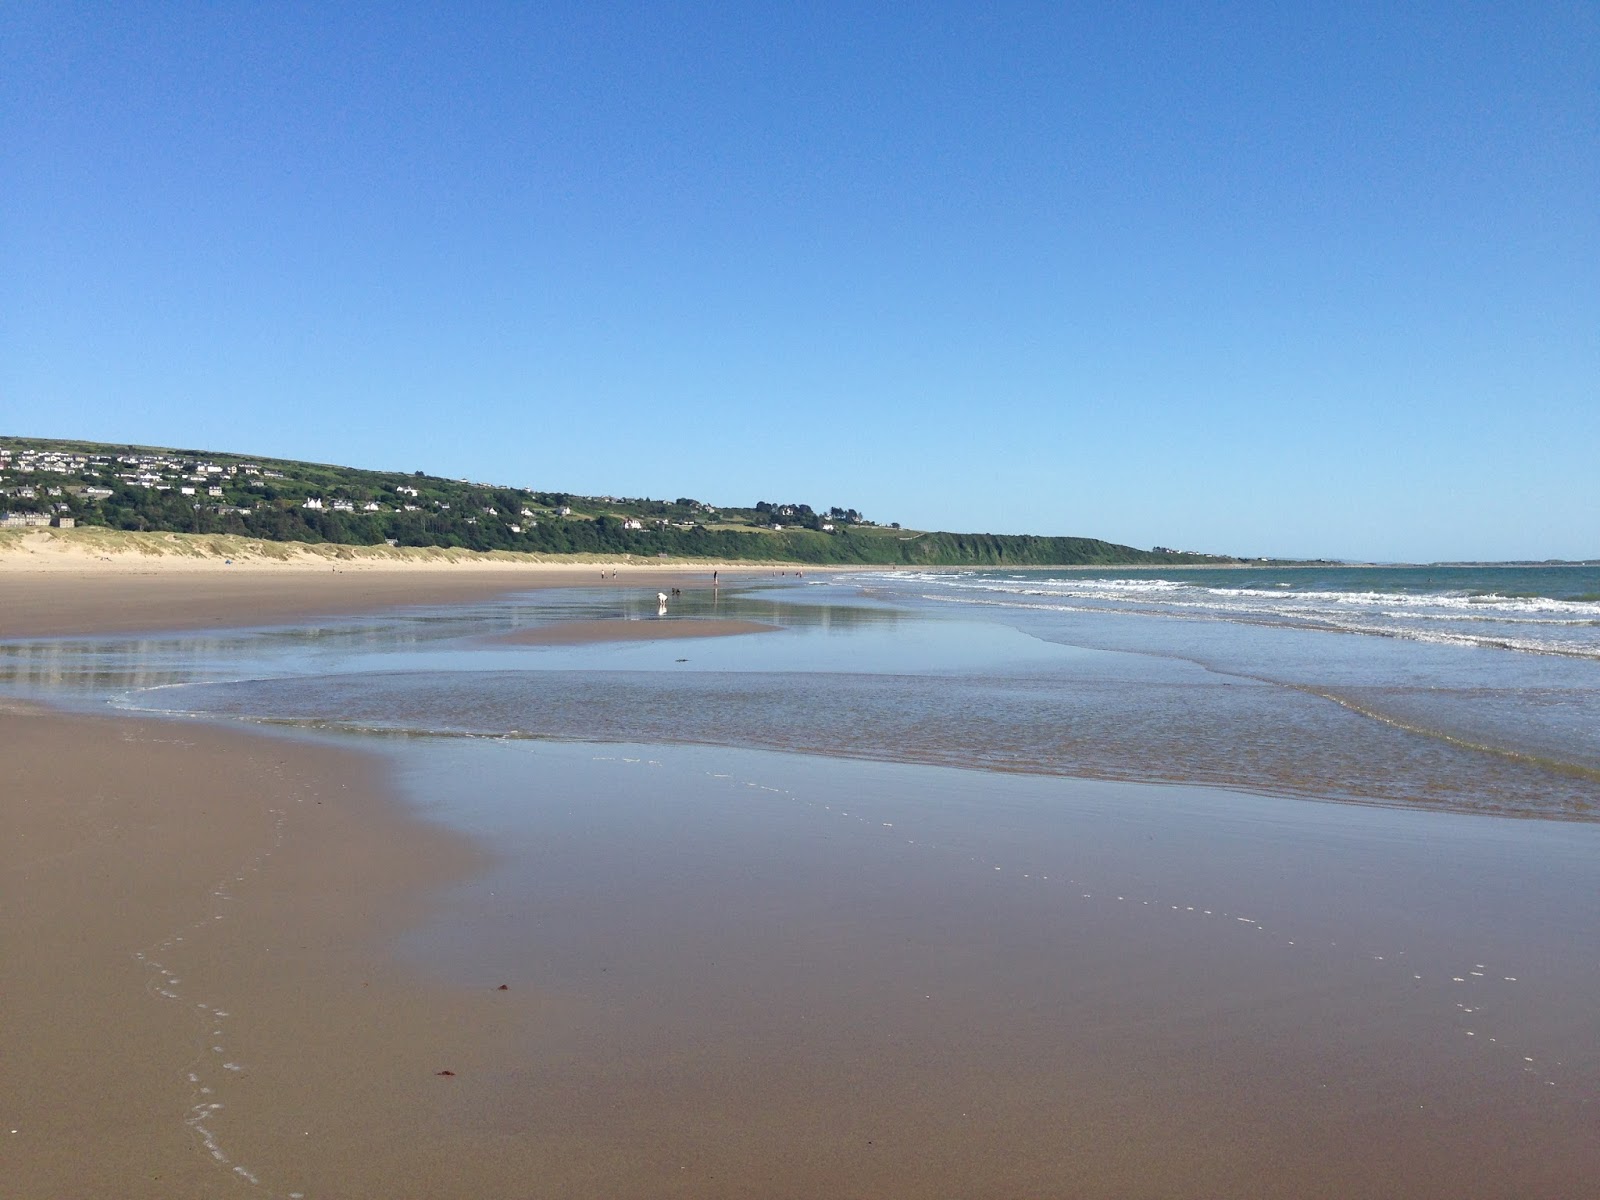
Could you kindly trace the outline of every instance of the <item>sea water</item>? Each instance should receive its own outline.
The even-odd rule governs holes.
[[[342,729],[422,734],[711,744],[1030,773],[1225,786],[1269,794],[1590,820],[1600,809],[1600,570],[1588,566],[877,573],[690,592],[670,606],[672,617],[748,619],[778,626],[778,632],[735,637],[560,646],[507,644],[503,634],[566,620],[602,617],[649,622],[659,616],[653,593],[618,587],[531,594],[492,603],[337,621],[316,627],[221,635],[16,643],[0,649],[0,670],[11,685],[111,696],[121,706]]]
[[[1019,572],[892,573],[867,581],[871,591],[914,608],[979,612],[1045,640],[1201,667],[1215,683],[1268,686],[1273,717],[1235,722],[1228,711],[1238,698],[1211,692],[1189,719],[1250,751],[1254,767],[1236,759],[1234,784],[1477,808],[1589,815],[1600,783],[1600,566],[1422,566],[1418,567],[1271,567]],[[1228,783],[1227,765],[1207,761],[1204,777]],[[1344,744],[1349,753],[1328,755],[1330,741]],[[1279,744],[1255,749],[1259,733]]]

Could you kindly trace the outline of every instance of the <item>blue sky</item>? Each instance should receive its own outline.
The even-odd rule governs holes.
[[[16,0],[0,21],[0,432],[190,446],[455,475],[573,492],[841,504],[916,527],[1072,534],[1221,551],[1407,559],[1600,556],[1600,8],[1594,4],[1056,5],[38,5]]]

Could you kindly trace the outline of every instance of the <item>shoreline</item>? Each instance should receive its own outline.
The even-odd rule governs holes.
[[[507,806],[546,805],[531,853],[476,817],[454,829],[428,818],[428,796],[497,785],[475,771],[477,743],[425,748],[441,793],[411,786],[400,757],[318,738],[176,718],[80,715],[0,700],[0,733],[10,773],[0,850],[17,946],[0,965],[15,1053],[0,1064],[10,1142],[0,1172],[3,1195],[157,1197],[224,1194],[477,1197],[532,1185],[561,1195],[812,1196],[863,1187],[883,1197],[981,1193],[1350,1195],[1407,1178],[1393,1194],[1440,1197],[1487,1177],[1555,1195],[1593,1156],[1571,1133],[1584,1109],[1506,1096],[1487,1062],[1457,1065],[1464,1044],[1442,975],[1435,1007],[1367,955],[1353,983],[1345,950],[1310,950],[1302,929],[1348,939],[1350,917],[1289,873],[1239,880],[1259,858],[1254,826],[1233,849],[1239,871],[1216,867],[1160,815],[1096,827],[1122,841],[1034,839],[1049,823],[1000,830],[1003,859],[966,856],[967,809],[985,794],[1078,796],[1072,778],[1009,776],[1004,784],[947,768],[783,754],[779,771],[729,778],[754,751],[673,747],[666,763],[543,746],[541,774],[499,777]],[[598,586],[587,570],[375,576],[275,568],[206,589],[182,573],[63,579],[52,618],[82,636],[153,616],[230,625],[273,604],[283,620],[381,604],[444,603],[530,587]],[[398,939],[444,914],[457,965],[431,973]],[[1408,878],[1363,858],[1327,861],[1320,837],[1305,867],[1338,882]],[[1362,936],[1385,952],[1409,885],[1399,881]],[[579,641],[666,619],[548,626]],[[1446,958],[1527,955],[1519,941],[1486,947],[1473,934]],[[1503,1166],[1490,1145],[1501,1131],[1528,1135],[1530,1148]],[[653,590],[674,576],[655,568],[604,583]],[[1229,909],[1209,923],[1170,902],[1214,903],[1220,887]],[[1316,1079],[1326,1071],[1362,1085],[1333,1100]],[[510,954],[493,941],[507,922],[531,941]],[[1361,1162],[1342,1154],[1352,1136],[1378,1144]],[[1403,955],[1443,954],[1407,935]],[[1474,1132],[1438,1139],[1439,1117]]]
[[[11,1050],[0,1063],[7,1153],[0,1161],[0,1193],[12,1196],[174,1197],[252,1183],[288,1195],[294,1179],[347,1179],[352,1155],[394,1157],[393,1130],[405,1130],[409,1154],[449,1155],[456,1073],[487,1075],[517,1029],[560,1008],[534,991],[500,992],[495,979],[445,986],[396,961],[392,941],[441,889],[484,870],[494,848],[429,820],[406,803],[383,754],[268,730],[152,715],[86,713],[0,698],[0,736],[8,785],[0,819],[0,875],[5,876],[11,952],[0,963]],[[0,574],[0,638],[109,635],[258,625],[414,605],[472,601],[523,589],[598,586],[588,568],[404,570],[368,574],[286,567],[227,575],[166,569]],[[622,566],[602,586],[646,589],[704,582],[679,570]],[[741,622],[682,631],[669,621],[661,637],[752,632]],[[613,631],[579,628],[554,627],[557,640],[605,640]],[[437,1195],[463,1194],[441,1180]]]
[[[1368,954],[1340,950],[1347,922],[1279,876],[1208,866],[1156,812],[1108,826],[1094,814],[1124,810],[1102,783],[1077,818],[1110,838],[1067,836],[1077,878],[1057,879],[1050,844],[1017,827],[994,864],[960,853],[965,772],[881,764],[869,797],[848,760],[800,761],[772,776],[750,765],[790,758],[749,752],[593,759],[590,750],[549,748],[552,816],[582,793],[595,801],[576,843],[559,819],[536,835],[539,856],[474,821],[472,835],[436,824],[401,796],[398,759],[315,740],[173,719],[80,716],[0,701],[0,728],[14,777],[0,850],[18,953],[0,961],[13,1052],[0,1062],[9,1153],[0,1162],[0,1193],[20,1197],[329,1196],[502,1196],[532,1177],[558,1195],[834,1195],[848,1181],[889,1198],[984,1193],[1013,1181],[1025,1193],[1333,1195],[1456,1195],[1482,1172],[1553,1195],[1589,1169],[1578,1077],[1502,1095],[1492,1060],[1465,1062],[1450,1003],[1434,943],[1405,943],[1428,985]],[[748,790],[810,779],[813,801],[752,808]],[[1465,943],[1538,986],[1524,947]],[[1305,869],[1360,890],[1317,838]],[[420,955],[399,948],[421,925],[456,949]],[[472,778],[456,745],[435,763],[434,781]],[[1532,1146],[1504,1165],[1494,1132],[1527,1132]],[[496,920],[528,930],[521,951],[494,950]],[[688,800],[707,766],[722,772],[719,798]],[[1391,897],[1364,920],[1387,951]],[[1242,869],[1261,849],[1248,833],[1228,850]],[[1051,784],[1014,776],[1003,791],[1020,799]],[[1124,1129],[1126,1152],[1104,1152],[1104,1121]],[[1319,1072],[1357,1084],[1335,1098],[1318,1087]],[[1358,1130],[1373,1152],[1354,1159],[1340,1151]],[[1323,950],[1297,944],[1327,921]],[[830,814],[822,800],[847,794],[849,813]],[[1440,1119],[1473,1132],[1438,1141]],[[1403,896],[1404,872],[1379,871]]]

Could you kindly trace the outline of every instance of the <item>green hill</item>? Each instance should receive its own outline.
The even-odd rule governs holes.
[[[12,524],[54,522],[128,530],[232,535],[318,544],[426,546],[551,554],[580,553],[826,564],[1024,566],[1028,565],[1220,563],[1236,559],[1161,549],[1144,551],[1091,538],[912,531],[869,521],[853,509],[814,510],[807,504],[759,502],[748,507],[726,507],[682,497],[672,500],[582,496],[412,473],[378,471],[219,452],[0,436],[0,505]]]

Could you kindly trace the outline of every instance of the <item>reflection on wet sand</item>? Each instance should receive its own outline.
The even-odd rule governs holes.
[[[526,1032],[522,1052],[481,1082],[487,1095],[469,1109],[540,1165],[578,1150],[581,1185],[619,1195],[643,1194],[683,1170],[688,1194],[983,1194],[1326,1196],[1573,1193],[1600,1165],[1588,1128],[1600,1072],[1584,999],[1600,979],[1576,948],[1593,925],[1592,828],[1302,804],[1191,789],[1147,788],[709,749],[458,742],[410,743],[399,752],[413,794],[501,850],[502,866],[458,891],[406,944],[418,962],[457,980],[500,979],[580,1003],[564,1022]]]

